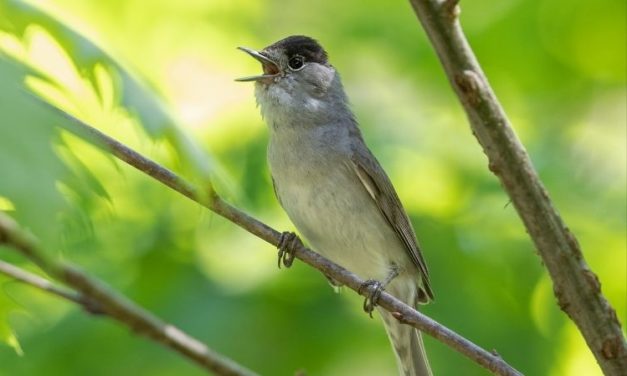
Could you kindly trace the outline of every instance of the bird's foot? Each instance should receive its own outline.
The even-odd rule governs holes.
[[[358,291],[361,295],[362,292],[370,287],[374,287],[373,288],[364,301],[363,306],[364,311],[372,318],[372,313],[374,309],[377,305],[379,299],[384,289],[384,285],[380,282],[376,280],[367,280],[359,287]]]
[[[294,232],[288,232],[286,231],[281,234],[278,246],[278,267],[281,268],[282,263],[287,269],[291,266],[295,257],[293,251],[296,246],[303,243]]]

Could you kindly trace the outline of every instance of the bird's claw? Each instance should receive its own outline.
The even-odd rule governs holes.
[[[376,280],[368,280],[361,284],[358,290],[360,294],[365,290],[372,286],[373,290],[366,297],[363,304],[363,308],[366,313],[372,318],[372,313],[374,309],[377,305],[379,299],[384,289],[384,285],[380,282]]]
[[[293,232],[286,232],[288,231],[282,233],[279,240],[278,249],[278,267],[281,268],[281,263],[288,269],[292,264],[295,257],[293,252],[294,248],[301,242],[297,235]]]

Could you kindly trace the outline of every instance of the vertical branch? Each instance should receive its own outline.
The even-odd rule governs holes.
[[[411,5],[431,40],[452,86],[459,98],[470,121],[471,128],[489,160],[489,168],[499,179],[510,197],[537,249],[553,281],[554,292],[560,307],[576,324],[605,374],[610,375],[624,375],[627,369],[627,345],[614,310],[602,294],[599,280],[587,264],[575,237],[566,226],[551,201],[533,166],[525,149],[519,140],[489,84],[468,43],[458,21],[459,8],[457,0],[410,0]]]

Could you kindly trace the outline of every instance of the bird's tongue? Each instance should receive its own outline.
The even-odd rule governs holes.
[[[270,75],[274,75],[278,73],[279,73],[279,71],[278,67],[274,64],[270,63],[265,63],[265,61],[262,65],[264,74]]]

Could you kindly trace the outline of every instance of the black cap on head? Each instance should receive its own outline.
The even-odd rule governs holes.
[[[287,56],[291,57],[295,55],[300,55],[304,57],[305,61],[314,62],[322,64],[327,64],[327,53],[317,41],[309,37],[300,35],[290,36],[275,43],[265,48],[264,50],[275,49],[280,49],[284,50]]]

